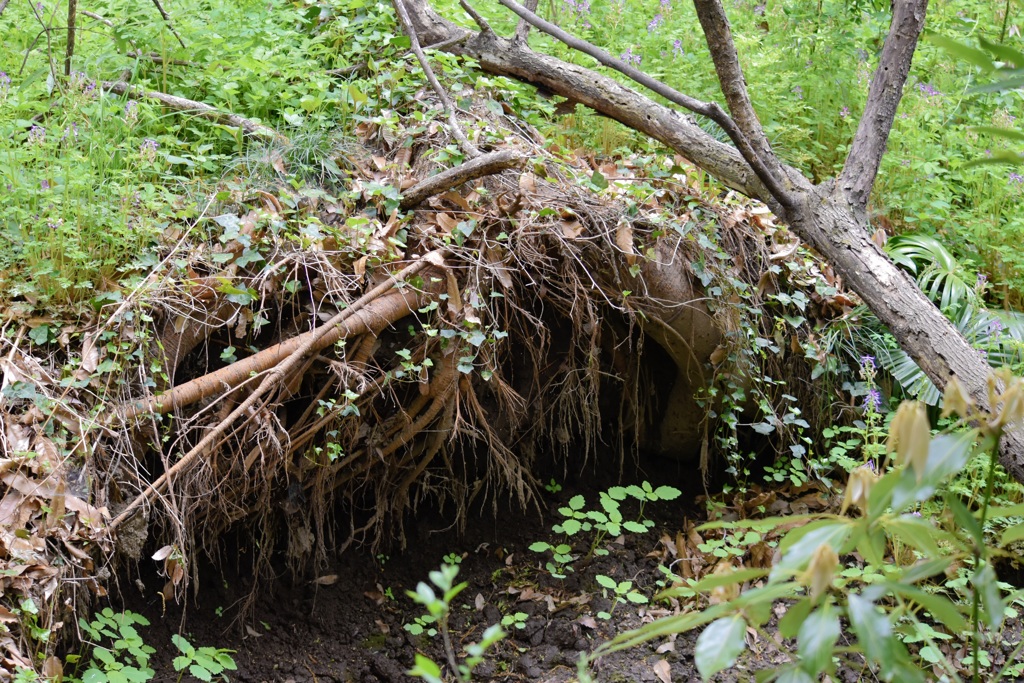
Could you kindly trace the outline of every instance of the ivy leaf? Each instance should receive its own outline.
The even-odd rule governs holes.
[[[708,625],[697,639],[694,655],[696,665],[703,679],[707,680],[716,673],[733,665],[737,657],[745,648],[746,623],[740,615],[721,618]]]

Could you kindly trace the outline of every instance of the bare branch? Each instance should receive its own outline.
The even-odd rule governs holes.
[[[187,48],[184,42],[174,27],[168,14],[162,5],[160,0],[151,0],[164,20],[168,28],[178,41],[182,48]]]
[[[890,31],[884,43],[879,64],[871,83],[867,101],[838,184],[856,210],[865,211],[888,139],[919,37],[924,24],[928,0],[896,0]]]
[[[471,158],[480,157],[480,152],[469,140],[463,131],[456,117],[454,107],[446,92],[437,79],[424,54],[419,42],[418,36],[412,24],[403,0],[392,0],[397,12],[403,32],[410,38],[411,48],[420,64],[428,81],[440,100],[448,120],[451,133],[455,137],[464,153]]]
[[[67,39],[65,59],[65,76],[70,78],[71,72],[72,60],[74,55],[76,34],[77,4],[77,0],[68,0],[67,21]]]
[[[486,20],[465,0],[459,0],[460,5],[471,17],[484,33],[493,33],[493,31]]]
[[[694,0],[694,5],[714,63],[721,88],[733,118],[761,160],[774,176],[781,179],[786,177],[780,162],[772,150],[752,105],[732,35],[730,24],[720,0]]]
[[[250,134],[266,137],[281,137],[277,132],[268,127],[241,116],[232,113],[219,110],[207,104],[155,91],[145,91],[134,87],[123,81],[101,83],[103,89],[120,95],[129,94],[136,97],[155,100],[174,110],[189,113],[215,122],[240,128]]]
[[[602,64],[618,71],[638,83],[676,104],[711,119],[725,130],[745,160],[776,201],[786,210],[794,206],[794,199],[776,176],[770,172],[736,124],[717,103],[709,103],[684,95],[595,46],[566,32],[518,4],[513,0],[497,0],[505,7],[518,15],[527,22],[576,50],[592,57]]]
[[[458,186],[471,180],[500,172],[507,169],[522,166],[527,158],[511,150],[503,150],[481,156],[457,166],[440,172],[415,185],[404,193],[399,207],[404,211],[416,206],[431,196]]]
[[[526,43],[528,36],[530,25],[528,22],[521,18],[516,28],[513,40],[518,43]],[[536,13],[539,1],[540,0],[526,0],[522,3],[529,11]]]

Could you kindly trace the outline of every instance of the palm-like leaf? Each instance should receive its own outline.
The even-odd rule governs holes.
[[[974,347],[984,351],[990,365],[996,367],[1021,363],[1024,346],[1024,314],[1013,312],[996,312],[969,306],[964,308],[960,315],[953,321],[957,328]],[[882,367],[893,376],[908,396],[919,399],[930,405],[938,405],[941,393],[910,356],[900,349],[875,348],[875,354]]]
[[[886,248],[892,260],[915,275],[919,286],[943,311],[956,312],[963,307],[977,304],[977,296],[972,283],[968,281],[967,272],[955,257],[934,237],[923,235],[901,235],[887,242]]]

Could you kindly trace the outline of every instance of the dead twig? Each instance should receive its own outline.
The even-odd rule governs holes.
[[[283,138],[279,133],[268,127],[241,116],[232,113],[219,110],[207,104],[179,97],[156,91],[145,91],[135,87],[123,81],[109,82],[104,81],[101,85],[105,90],[121,95],[130,95],[134,97],[154,100],[175,111],[190,113],[202,118],[221,124],[237,127],[249,134],[264,137]]]
[[[452,168],[447,169],[415,185],[404,193],[399,207],[403,210],[409,210],[432,196],[456,187],[466,182],[482,177],[495,174],[508,169],[521,167],[527,159],[518,153],[510,150],[504,150],[483,155]]]
[[[411,48],[420,64],[431,86],[440,100],[449,123],[449,127],[464,153],[472,159],[481,155],[480,151],[469,141],[456,117],[454,107],[447,93],[437,79],[424,54],[419,42],[416,31],[413,27],[403,0],[392,0],[399,18],[402,29],[411,42]]]
[[[175,37],[181,46],[183,48],[187,49],[186,45],[174,27],[168,14],[161,4],[160,0],[152,0],[155,6],[165,22],[168,28]]]

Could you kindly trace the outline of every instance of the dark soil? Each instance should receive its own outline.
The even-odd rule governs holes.
[[[231,681],[300,683],[412,681],[407,674],[418,651],[440,662],[445,661],[440,637],[413,636],[403,627],[425,612],[406,595],[451,553],[461,556],[459,580],[469,583],[452,608],[451,627],[455,647],[477,641],[485,628],[518,611],[528,615],[521,629],[513,627],[476,671],[473,680],[561,682],[575,680],[579,656],[619,633],[671,612],[664,604],[613,606],[593,577],[601,573],[619,581],[630,580],[647,597],[659,591],[659,539],[665,531],[674,536],[688,519],[701,518],[693,485],[699,475],[680,476],[674,485],[689,489],[679,499],[650,506],[648,512],[657,525],[646,534],[628,535],[605,544],[610,551],[559,581],[542,569],[547,558],[527,548],[537,540],[555,540],[549,526],[561,520],[556,510],[579,492],[593,505],[607,485],[583,480],[568,483],[565,490],[542,496],[543,514],[481,511],[461,536],[450,529],[451,522],[437,517],[410,521],[408,549],[372,555],[369,550],[353,548],[338,556],[333,566],[319,576],[296,581],[285,575],[270,590],[259,593],[250,619],[238,609],[252,591],[250,578],[212,567],[203,570],[197,598],[185,605],[163,604],[157,593],[165,581],[154,572],[123,583],[123,606],[146,615],[152,623],[142,634],[158,651],[152,663],[158,681],[174,681],[172,634],[181,633],[194,645],[233,649],[238,671],[229,673]],[[692,656],[696,631],[605,657],[593,673],[597,681],[700,681]],[[748,651],[735,668],[714,678],[718,681],[753,681],[753,671],[790,661],[791,642],[782,647],[758,634],[750,634]],[[856,682],[871,673],[840,669],[837,680]],[[1003,635],[1012,643],[1021,636],[1019,623]],[[613,613],[609,621],[595,616],[602,611]],[[765,631],[776,639],[773,621]],[[145,596],[131,584],[145,587]]]

